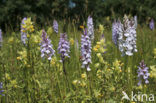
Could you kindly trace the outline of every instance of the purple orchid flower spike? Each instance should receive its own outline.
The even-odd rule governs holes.
[[[25,17],[22,19],[21,26],[21,36],[21,40],[24,45],[26,44],[27,36],[28,35],[24,32],[22,32],[24,30],[25,30],[22,26],[24,23],[25,25],[24,21],[28,19]]]
[[[0,82],[0,95],[3,96],[4,96],[3,92],[4,92],[3,88],[3,84],[4,83]]]
[[[61,53],[61,58],[63,62],[65,58],[66,57],[71,57],[69,55],[70,49],[70,45],[68,41],[67,40],[67,35],[65,33],[61,33],[60,35],[60,39],[58,49],[60,55]]]
[[[151,30],[154,30],[154,25],[155,27],[154,23],[154,19],[151,19],[149,26]]]
[[[60,37],[58,48],[59,54],[61,54],[61,61],[63,64],[63,71],[66,76],[67,74],[67,73],[65,69],[65,57],[69,57],[67,58],[71,57],[69,56],[70,50],[70,45],[68,41],[67,42],[67,37],[66,33],[62,33],[61,32]]]
[[[91,71],[90,66],[89,66],[91,62],[91,40],[88,34],[87,33],[87,29],[85,29],[84,34],[85,35],[81,35],[81,49],[82,63],[82,68],[86,68],[88,70],[86,71]]]
[[[148,78],[150,74],[149,75],[148,69],[150,68],[146,67],[146,65],[143,60],[140,62],[140,66],[138,68],[138,72],[137,70],[138,76],[138,81],[139,79],[138,85],[141,85],[144,79],[146,85],[147,84],[149,83]]]
[[[42,30],[42,40],[40,44],[41,45],[40,49],[41,47],[41,56],[42,58],[45,57],[49,60],[51,60],[53,55],[55,54],[55,50],[53,48],[53,44],[52,46],[51,41],[47,35],[48,34],[44,31],[46,30]]]
[[[94,37],[94,31],[93,18],[90,16],[89,15],[87,22],[87,30],[88,28],[87,33],[88,31],[88,35],[93,41]]]
[[[118,28],[118,22],[115,20],[112,25],[112,40],[117,47],[118,43],[118,39],[119,35],[117,32]]]
[[[55,19],[53,22],[53,27],[54,31],[58,34],[58,23]]]

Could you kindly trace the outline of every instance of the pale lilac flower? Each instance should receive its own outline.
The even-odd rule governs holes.
[[[118,44],[118,40],[119,34],[117,33],[118,27],[118,22],[115,20],[112,25],[112,39],[115,45],[117,46]]]
[[[131,56],[133,55],[133,52],[137,52],[136,43],[136,27],[135,22],[133,18],[130,20],[129,20],[127,16],[125,16],[123,22],[124,22],[123,24],[120,22],[119,21],[118,28],[117,34],[118,32],[119,36],[118,40],[119,48],[119,49],[122,53],[122,55],[126,55]]]
[[[135,28],[137,28],[137,23],[138,25],[137,20],[137,16],[134,16]]]
[[[70,49],[70,45],[68,41],[67,40],[67,35],[65,33],[61,33],[60,36],[60,38],[58,48],[59,54],[61,54],[61,61],[64,61],[65,57],[71,57],[69,55]]]
[[[82,63],[82,68],[86,68],[88,70],[86,71],[91,71],[90,67],[89,66],[91,62],[91,40],[88,34],[87,35],[87,31],[85,28],[84,35],[81,35],[81,49]]]
[[[150,68],[146,67],[146,65],[143,60],[142,62],[141,60],[140,65],[138,68],[138,72],[137,70],[138,76],[138,81],[139,79],[138,85],[141,85],[144,79],[146,85],[147,84],[149,83],[148,78],[150,74],[149,75],[148,69]]]
[[[24,32],[22,31],[25,30],[22,26],[22,25],[26,23],[23,22],[28,19],[25,17],[22,19],[21,26],[21,40],[23,44],[26,44],[27,36],[28,35]]]
[[[2,34],[2,30],[0,28],[0,47],[2,47],[2,41],[3,43]]]
[[[53,27],[54,31],[58,34],[58,23],[55,19],[53,22]]]
[[[93,20],[91,16],[89,16],[87,22],[87,30],[88,28],[87,32],[89,33],[87,33],[90,38],[93,39],[94,39],[94,29]]]
[[[3,92],[4,92],[3,88],[3,84],[4,83],[0,82],[0,95],[4,96]]]
[[[154,19],[151,19],[149,26],[151,30],[154,30]]]
[[[41,47],[41,55],[42,59],[44,57],[48,58],[48,60],[51,60],[53,55],[55,54],[55,50],[53,48],[53,44],[52,46],[51,41],[47,35],[48,34],[44,31],[46,30],[42,30],[42,40],[40,44],[41,45],[40,49]]]

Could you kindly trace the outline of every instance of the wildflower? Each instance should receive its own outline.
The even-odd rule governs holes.
[[[94,39],[94,29],[93,20],[91,16],[89,16],[87,22],[88,35],[91,39]]]
[[[86,84],[83,80],[80,84],[80,86],[85,87],[86,85]]]
[[[127,16],[125,16],[123,22],[124,20],[124,24],[123,24],[120,22],[119,21],[117,33],[119,34],[118,41],[119,50],[122,52],[122,55],[126,55],[125,54],[129,56],[132,56],[133,54],[133,52],[137,52],[136,43],[136,29],[134,19],[129,20]]]
[[[81,78],[84,79],[86,79],[87,76],[86,73],[82,73],[84,74],[81,74]]]
[[[137,16],[134,16],[135,28],[137,28]]]
[[[17,60],[21,60],[21,57],[17,57]]]
[[[37,44],[40,43],[41,39],[39,35],[32,35],[32,39],[31,37],[32,42]]]
[[[61,33],[60,36],[60,38],[58,48],[59,54],[61,54],[61,60],[64,61],[65,57],[71,57],[69,55],[70,49],[70,45],[68,41],[67,40],[67,35],[65,33]]]
[[[96,63],[95,66],[95,68],[98,68],[100,65],[100,63]]]
[[[11,79],[8,73],[6,73],[5,76],[6,79],[9,80]]]
[[[53,48],[53,44],[52,46],[51,41],[47,35],[47,34],[43,29],[42,34],[42,40],[40,46],[41,44],[41,57],[45,57],[49,59],[47,60],[51,60],[51,57],[54,55],[55,51]]]
[[[95,45],[93,49],[98,49],[96,51],[94,50],[96,52],[101,53],[105,53],[106,51],[106,45],[104,36],[103,34],[100,41],[96,43],[96,47]]]
[[[87,31],[85,28],[84,35],[81,35],[81,49],[82,63],[82,68],[86,68],[88,70],[86,71],[91,71],[90,67],[89,66],[90,62],[91,64],[91,41],[89,35],[88,36]]]
[[[58,34],[58,24],[56,20],[54,20],[53,23],[53,27],[54,31]]]
[[[150,77],[156,78],[156,65],[152,65],[154,66],[150,66],[151,70],[150,75]]]
[[[117,33],[118,27],[118,23],[120,22],[114,21],[112,25],[112,39],[115,45],[117,46],[119,44],[117,43],[118,41],[119,34]]]
[[[75,80],[71,83],[74,85],[76,85],[78,82],[78,80]]]
[[[27,17],[23,18],[21,25],[21,40],[23,44],[26,44],[27,36],[28,35],[24,32],[27,31],[25,29],[25,25],[24,27],[22,26],[26,24],[25,23],[24,21],[28,19],[26,18]]]
[[[69,41],[71,45],[74,45],[74,39],[72,38],[71,37]]]
[[[24,18],[22,21],[22,28],[23,28],[22,32],[27,33],[32,33],[34,31],[34,27],[32,22],[31,19],[32,18]]]
[[[150,29],[153,30],[154,30],[154,19],[151,19],[150,23],[149,24]]]
[[[146,63],[145,65],[144,61],[141,61],[140,66],[138,68],[138,72],[137,70],[138,76],[138,81],[139,79],[138,85],[141,85],[142,81],[142,79],[144,79],[146,84],[148,84],[149,83],[148,78],[150,74],[148,73],[148,69],[150,68],[146,67]]]
[[[0,82],[0,95],[4,96],[3,92],[4,92],[3,88],[3,84],[4,83]]]
[[[80,28],[83,29],[84,29],[84,26],[81,25]]]
[[[103,34],[104,30],[103,24],[102,26],[100,23],[99,28],[100,35],[101,34]]]

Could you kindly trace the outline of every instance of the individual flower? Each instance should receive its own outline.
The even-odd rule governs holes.
[[[2,45],[3,40],[2,37],[2,30],[0,28],[0,48]]]
[[[145,80],[145,84],[148,84],[149,83],[148,78],[150,74],[149,75],[148,69],[150,68],[146,67],[146,65],[143,60],[142,62],[141,60],[140,65],[139,67],[138,65],[138,72],[137,70],[138,76],[138,81],[139,79],[138,85],[141,85],[143,81],[144,80]]]
[[[100,24],[99,26],[99,30],[100,34],[103,34],[104,33],[104,29],[103,25]]]
[[[32,33],[34,31],[34,27],[32,22],[31,19],[32,18],[24,18],[23,21],[22,26],[23,30],[21,30],[22,32],[27,33],[27,37],[29,37],[29,33]]]
[[[24,27],[23,29],[23,25],[25,25],[25,22],[23,21],[27,20],[26,16],[25,19],[24,17],[21,23],[21,40],[23,44],[26,44],[27,36],[26,32],[24,31],[26,31]]]
[[[118,41],[118,45],[119,49],[122,53],[122,55],[126,55],[131,56],[133,55],[133,52],[137,52],[136,43],[136,28],[135,23],[133,17],[130,21],[127,16],[125,16],[123,22],[124,22],[123,25],[120,21],[118,24],[118,28],[117,33],[119,34]]]
[[[84,26],[82,25],[80,25],[80,29],[84,29]]]
[[[91,71],[90,67],[89,66],[91,62],[91,41],[89,35],[88,36],[87,31],[85,28],[84,35],[81,35],[81,49],[82,63],[82,68],[86,68],[88,70],[86,71]]]
[[[150,23],[149,24],[150,29],[153,30],[154,30],[154,19],[151,19]]]
[[[54,31],[58,34],[58,23],[55,19],[53,22],[53,27]]]
[[[0,82],[0,95],[4,96],[3,92],[4,92],[3,88],[3,84],[4,83]]]
[[[98,53],[105,53],[106,51],[106,45],[104,35],[102,35],[100,41],[99,40],[93,48],[94,51]]]
[[[94,39],[94,29],[93,20],[91,16],[89,16],[87,22],[87,27],[88,31],[87,29],[88,35],[91,39]]]
[[[48,34],[44,31],[46,30],[42,30],[42,40],[40,44],[41,46],[41,55],[42,59],[44,57],[48,58],[48,60],[51,60],[52,56],[54,55],[55,51],[53,48],[53,44],[52,46],[51,41],[47,35]]]
[[[112,39],[115,45],[117,46],[118,44],[118,40],[119,34],[117,33],[118,27],[119,22],[118,22],[115,20],[112,25]]]
[[[67,40],[67,35],[65,33],[61,33],[60,36],[60,38],[58,48],[59,54],[61,54],[61,60],[64,61],[65,57],[71,57],[69,56],[70,48],[70,44]]]
[[[152,77],[156,79],[156,65],[152,65],[151,67],[150,65],[151,72],[150,73],[150,77]]]
[[[74,39],[72,38],[71,37],[69,41],[71,45],[74,45]]]

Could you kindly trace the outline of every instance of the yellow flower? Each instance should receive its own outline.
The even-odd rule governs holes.
[[[74,39],[72,38],[70,38],[70,41],[69,41],[71,45],[74,45]]]
[[[150,66],[151,70],[150,75],[150,77],[156,78],[156,65],[152,65],[154,66]]]
[[[55,66],[57,62],[57,58],[55,57],[54,56],[51,60],[51,65],[54,66]]]
[[[81,25],[80,28],[83,29],[84,29],[84,26]]]
[[[33,32],[34,31],[34,27],[32,22],[31,19],[32,18],[29,18],[25,20],[23,25],[21,26],[25,29],[23,30],[21,31],[23,32],[28,32],[26,33]]]
[[[83,80],[83,83],[82,81],[80,85],[83,87],[87,86],[86,85],[86,84]]]
[[[17,81],[16,80],[12,80],[11,83],[15,89],[16,87],[17,89]]]
[[[100,57],[98,58],[102,57],[101,53],[97,53],[97,57]]]
[[[10,80],[10,77],[8,73],[6,73],[5,76],[6,79],[9,80]]]
[[[96,63],[95,66],[95,68],[98,68],[100,64],[101,63]]]
[[[99,26],[99,30],[100,34],[103,34],[104,29],[103,25],[100,24]]]
[[[104,63],[104,61],[102,57],[99,58],[100,63]]]
[[[21,57],[17,57],[17,60],[21,60]]]
[[[78,80],[75,80],[71,83],[74,85],[76,85],[78,82]]]
[[[31,35],[27,34],[27,38],[31,37],[29,36]]]
[[[97,42],[97,45],[101,45],[101,42]]]
[[[84,79],[86,79],[87,76],[86,73],[82,73],[84,74],[81,74],[81,78]]]
[[[100,47],[100,45],[96,45],[96,48],[99,49]]]
[[[96,53],[98,50],[95,46],[93,49]]]

